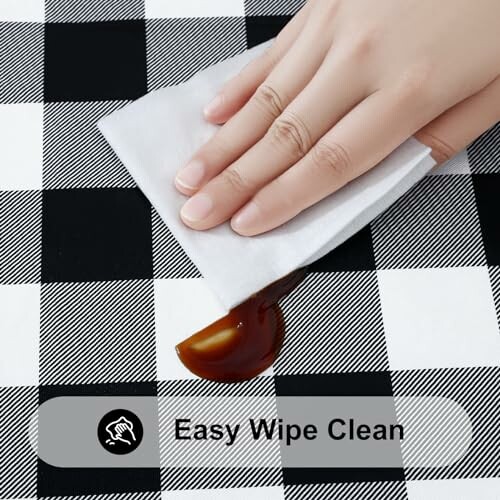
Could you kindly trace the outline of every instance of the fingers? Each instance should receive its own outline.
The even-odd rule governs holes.
[[[366,99],[349,113],[335,126],[323,136],[303,159],[257,193],[250,202],[234,215],[231,222],[233,229],[240,234],[248,236],[262,233],[283,224],[301,212],[337,190],[375,165],[390,153],[424,123],[429,119],[419,111],[418,101],[408,89],[393,88],[377,92]]]
[[[365,80],[362,76],[363,72],[351,64],[346,64],[344,56],[328,58],[307,86],[273,123],[264,137],[219,175],[205,185],[182,209],[181,216],[186,224],[196,229],[207,229],[227,220],[262,187],[284,172],[305,156],[317,141],[322,136],[351,109],[365,97],[366,90],[361,82]]]
[[[293,44],[306,22],[314,2],[310,1],[299,11],[281,31],[272,45],[266,52],[243,68],[239,74],[227,82],[210,103],[204,109],[205,118],[212,123],[217,124],[224,123],[240,109],[254,93],[260,84],[265,80],[276,65]]]
[[[377,163],[409,135],[418,122],[426,122],[426,117],[411,110],[411,106],[403,106],[400,110],[402,114],[413,115],[415,120],[405,123],[397,119],[396,99],[386,96],[393,104],[393,109],[377,118],[377,112],[383,112],[384,99],[374,99],[375,95],[355,110],[318,144],[311,155],[258,193],[255,198],[233,217],[232,226],[239,234],[252,235],[267,231],[284,223],[306,208],[333,192]],[[432,148],[434,157],[438,163],[444,162],[463,149],[482,133],[500,120],[500,77],[483,90],[448,110],[415,134],[420,141]],[[365,143],[365,148],[358,148],[352,141],[356,127],[358,135]],[[383,133],[378,133],[375,122],[384,123]],[[370,151],[377,151],[377,142],[382,147],[380,155],[373,155]],[[363,118],[367,120],[364,130],[359,126]],[[328,165],[333,172],[323,174],[320,170],[328,170]],[[367,144],[365,138],[371,138]]]
[[[480,92],[459,103],[417,132],[416,138],[431,148],[434,159],[440,164],[448,160],[464,148],[485,131],[500,120],[500,76]]]
[[[198,151],[187,165],[179,171],[175,181],[177,189],[184,194],[191,195],[212,178],[227,167],[265,135],[269,127],[291,101],[307,84],[312,78],[321,64],[328,50],[330,43],[326,37],[319,43],[314,37],[314,31],[321,20],[314,21],[311,13],[311,19],[306,28],[302,31],[290,50],[285,55],[241,110],[237,113],[204,145]]]

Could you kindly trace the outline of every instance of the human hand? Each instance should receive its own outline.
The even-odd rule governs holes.
[[[178,174],[176,184],[179,191],[191,197],[181,210],[182,220],[193,229],[208,229],[230,219],[233,230],[243,235],[255,235],[279,226],[374,166],[413,134],[431,147],[436,160],[443,162],[500,119],[500,34],[498,27],[500,4],[497,0],[444,0],[438,3],[432,0],[310,0],[279,35],[270,49],[227,83],[205,111],[206,118],[213,123],[225,123]]]

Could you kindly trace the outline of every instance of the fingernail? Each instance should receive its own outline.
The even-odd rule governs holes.
[[[179,171],[176,177],[176,182],[180,184],[183,187],[190,189],[195,189],[200,186],[204,176],[205,170],[204,166],[202,162],[198,160],[194,160],[189,162],[186,166]]]
[[[209,195],[204,193],[200,193],[195,195],[187,201],[184,205],[181,210],[181,217],[189,221],[196,222],[201,221],[207,217],[212,210],[213,206],[213,202]]]
[[[210,116],[214,114],[218,111],[218,109],[223,103],[224,99],[222,95],[218,94],[210,103],[206,105],[204,109],[204,113],[206,116]]]
[[[237,232],[244,231],[252,228],[259,219],[260,215],[261,215],[260,210],[256,204],[251,201],[244,207],[232,218],[231,223],[232,228]]]

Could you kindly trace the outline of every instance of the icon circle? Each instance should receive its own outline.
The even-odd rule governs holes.
[[[143,437],[143,427],[139,418],[131,411],[124,409],[115,409],[105,414],[99,422],[97,430],[98,439],[103,448],[113,454],[122,455],[130,453],[139,447]]]

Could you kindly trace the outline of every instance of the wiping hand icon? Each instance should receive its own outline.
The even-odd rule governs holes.
[[[109,434],[110,438],[106,440],[106,443],[113,445],[116,441],[120,441],[129,445],[136,441],[136,438],[133,429],[133,424],[127,419],[123,416],[114,421],[109,423],[105,428],[106,432]]]

